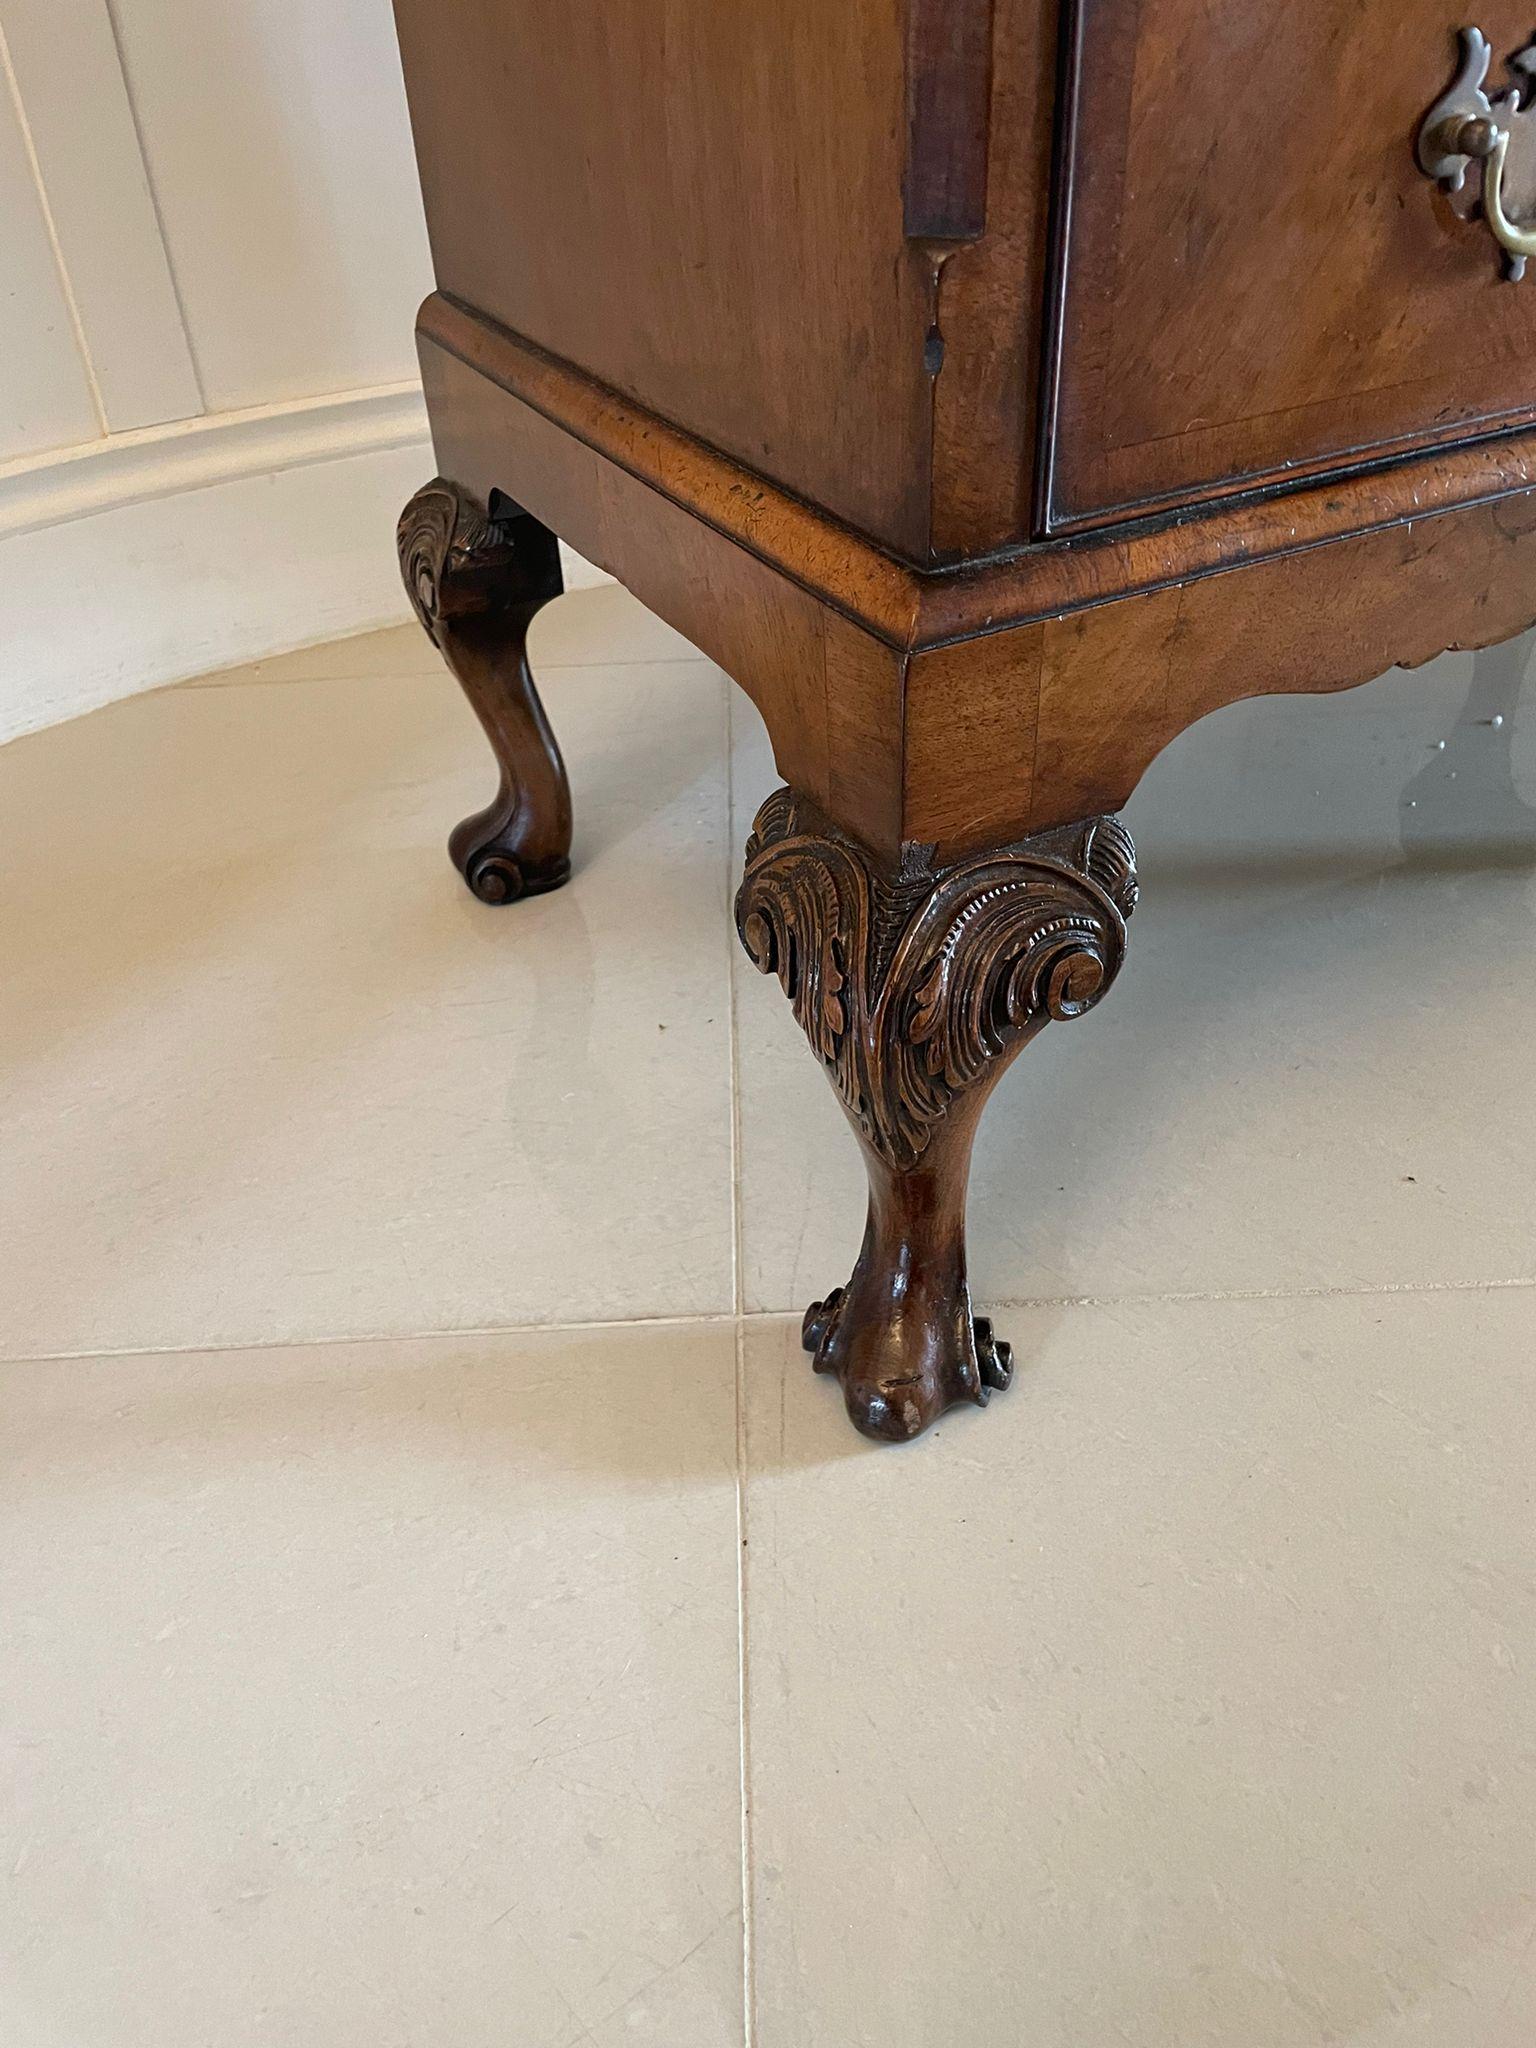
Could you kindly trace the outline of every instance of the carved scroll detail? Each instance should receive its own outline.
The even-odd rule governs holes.
[[[770,796],[757,814],[735,912],[742,942],[758,970],[777,975],[811,1044],[871,1147],[899,1171],[916,1166],[956,1097],[980,1084],[994,1066],[1049,1020],[1080,1016],[1100,999],[1118,973],[1137,892],[1132,841],[1118,819],[1102,818],[936,869],[921,848],[894,875],[883,872],[812,805],[785,788]]]
[[[519,558],[511,522],[493,521],[464,494],[438,479],[421,490],[408,504],[399,521],[397,538],[403,581],[422,626],[441,649],[444,625],[447,621],[489,613],[517,599],[523,579],[518,573]]]

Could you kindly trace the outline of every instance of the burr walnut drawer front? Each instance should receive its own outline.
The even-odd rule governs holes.
[[[1241,0],[1078,0],[1068,36],[1058,173],[1057,242],[1043,472],[1046,526],[1056,531],[1496,429],[1530,410],[1536,387],[1536,277],[1517,283],[1478,203],[1486,164],[1454,194],[1425,171],[1419,137],[1427,114],[1469,61],[1444,0],[1295,0],[1260,6]],[[1536,151],[1508,91],[1529,92],[1527,72],[1508,68],[1532,34],[1521,5],[1480,3],[1480,28],[1492,50],[1487,92],[1505,96],[1504,200],[1512,216],[1536,218]]]

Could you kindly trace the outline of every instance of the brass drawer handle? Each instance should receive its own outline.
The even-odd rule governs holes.
[[[1509,219],[1504,202],[1505,166],[1512,139],[1517,135],[1527,148],[1536,140],[1536,117],[1522,106],[1519,84],[1490,100],[1484,89],[1492,54],[1488,39],[1476,27],[1461,30],[1462,64],[1455,83],[1431,108],[1418,132],[1417,157],[1421,170],[1453,192],[1462,190],[1471,161],[1482,162],[1482,213],[1504,253],[1506,277],[1518,282],[1528,257],[1536,256],[1536,223],[1523,227]],[[1526,82],[1536,78],[1536,44],[1528,45],[1509,60],[1508,69]]]

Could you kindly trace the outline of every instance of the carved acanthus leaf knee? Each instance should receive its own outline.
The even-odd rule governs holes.
[[[738,930],[754,964],[777,977],[863,1142],[871,1187],[864,1244],[849,1282],[807,1311],[803,1335],[820,1371],[837,1373],[855,1424],[884,1440],[910,1440],[956,1401],[984,1402],[1012,1373],[1009,1350],[971,1310],[965,1263],[965,1201],[972,1138],[987,1096],[1015,1053],[1050,1020],[1078,1017],[1096,1004],[1119,973],[1137,893],[1132,840],[1117,819],[1100,818],[940,866],[927,848],[910,849],[900,869],[883,868],[808,801],[780,789],[758,811],[737,906]]]
[[[884,871],[810,803],[784,788],[766,799],[755,822],[737,905],[738,931],[755,966],[779,977],[799,1023],[869,1145],[895,1168],[915,1167],[955,1100],[989,1079],[993,1068],[1047,1021],[1081,1016],[1109,989],[1125,954],[1125,924],[1138,900],[1132,841],[1117,818],[1100,818],[935,869],[925,849],[912,850],[899,872]]]

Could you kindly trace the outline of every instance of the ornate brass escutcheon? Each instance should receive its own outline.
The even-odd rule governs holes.
[[[1517,282],[1523,275],[1527,258],[1536,255],[1536,219],[1524,227],[1511,218],[1509,205],[1516,186],[1536,200],[1536,106],[1524,104],[1522,95],[1536,77],[1536,44],[1527,45],[1507,61],[1516,83],[1492,99],[1484,89],[1493,52],[1487,38],[1476,27],[1461,30],[1462,63],[1454,84],[1430,109],[1418,133],[1417,157],[1420,168],[1452,193],[1462,192],[1471,163],[1482,164],[1481,211],[1504,255],[1506,277]]]

